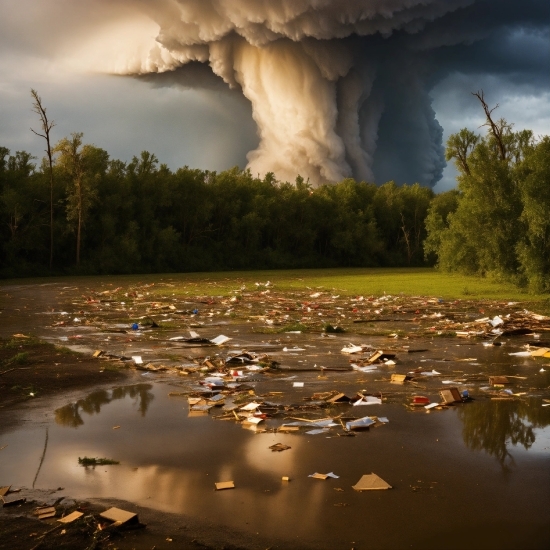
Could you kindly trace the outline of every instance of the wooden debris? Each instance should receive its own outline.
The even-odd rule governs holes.
[[[287,445],[281,443],[277,443],[277,444],[272,445],[268,448],[272,450],[272,452],[281,452],[285,450],[291,449],[291,447]]]
[[[234,482],[232,481],[227,481],[225,482],[219,482],[215,483],[216,490],[220,490],[231,489],[235,488]]]
[[[71,523],[76,520],[83,516],[83,513],[78,511],[73,511],[73,512],[64,517],[59,519],[58,522],[65,524]]]

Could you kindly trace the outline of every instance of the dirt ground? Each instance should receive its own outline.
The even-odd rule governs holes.
[[[93,385],[116,382],[125,379],[127,371],[118,367],[109,367],[93,358],[79,354],[31,338],[15,337],[10,340],[0,340],[0,390],[2,397],[0,408],[9,408],[15,404],[33,400],[36,397],[41,397]]]

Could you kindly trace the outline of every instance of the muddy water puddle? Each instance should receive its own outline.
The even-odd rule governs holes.
[[[531,335],[503,337],[498,347],[485,340],[441,336],[413,338],[405,334],[362,334],[347,327],[344,334],[292,331],[277,333],[261,332],[265,319],[226,316],[224,312],[204,318],[190,312],[206,304],[192,301],[177,306],[183,314],[159,313],[152,317],[162,329],[143,326],[134,332],[111,308],[102,314],[74,301],[90,294],[79,287],[21,285],[9,289],[9,299],[3,298],[0,331],[4,336],[26,331],[89,354],[98,349],[125,357],[141,356],[145,364],[167,366],[166,371],[136,370],[129,384],[92,390],[74,400],[41,402],[38,413],[14,429],[0,429],[0,484],[41,488],[64,487],[61,493],[76,498],[117,498],[167,512],[183,514],[277,540],[298,548],[458,548],[466,544],[473,548],[546,548],[550,540],[550,407],[544,407],[550,397],[549,360],[520,354]],[[238,366],[235,382],[243,385],[243,394],[228,394],[222,407],[213,407],[206,413],[192,414],[187,398],[205,390],[203,372],[180,372],[208,357],[219,360],[242,349],[267,354],[279,367],[259,372]],[[340,350],[351,343],[395,351],[395,364],[377,363],[364,370],[351,370],[350,364],[366,365]],[[415,396],[425,396],[430,403],[441,402],[440,391],[453,388],[472,399],[434,410],[410,406]],[[257,426],[239,422],[224,412],[256,400],[267,414]],[[316,406],[331,391],[378,397],[382,403],[369,405],[339,404]],[[208,339],[223,334],[233,339],[223,346],[188,346],[170,339],[193,330]],[[357,492],[352,487],[363,475],[374,472],[391,485],[392,490]],[[279,431],[284,423],[331,418],[335,425],[313,435],[305,425],[290,433]],[[341,427],[347,420],[365,417],[388,419],[352,436]],[[83,467],[78,457],[109,457],[120,464]],[[413,373],[411,379],[400,385],[390,381],[392,373]],[[215,491],[215,482],[234,480],[235,490]],[[507,385],[490,384],[490,376],[509,376]],[[309,474],[333,472],[338,478],[312,479]],[[275,453],[270,447],[279,442],[291,448]],[[80,318],[95,319],[83,325]]]

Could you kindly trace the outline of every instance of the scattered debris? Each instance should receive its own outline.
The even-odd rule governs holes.
[[[25,503],[26,502],[26,498],[19,498],[17,499],[9,500],[3,499],[3,507],[7,507],[20,505]]]
[[[86,457],[78,457],[78,463],[83,466],[111,465],[117,465],[121,463],[113,459],[101,458],[94,458],[84,456]]]
[[[307,477],[315,478],[316,479],[325,480],[330,477],[330,478],[337,479],[340,477],[332,472],[330,472],[326,474],[322,474],[315,472],[317,473],[311,474]]]
[[[268,448],[272,450],[272,452],[282,452],[282,451],[291,449],[291,447],[287,445],[281,443],[277,443],[277,444],[272,445]]]

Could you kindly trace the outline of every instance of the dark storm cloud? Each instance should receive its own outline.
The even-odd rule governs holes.
[[[54,0],[10,2],[0,0],[7,16],[0,25],[0,46],[27,56],[49,61],[64,58],[92,70],[137,76],[160,91],[174,87],[186,96],[180,109],[190,108],[186,101],[200,102],[201,95],[208,98],[194,118],[192,139],[210,145],[228,135],[255,149],[248,153],[248,164],[255,174],[273,170],[280,178],[292,180],[298,171],[316,184],[349,176],[378,181],[417,182],[433,186],[444,174],[444,139],[463,120],[467,123],[479,107],[469,93],[483,87],[492,103],[539,103],[539,122],[548,116],[548,74],[550,43],[550,3],[545,0],[231,0],[89,0],[81,2]],[[216,121],[226,124],[227,131],[213,137]],[[136,96],[150,97],[134,79]],[[170,96],[165,109],[177,110],[175,96]],[[159,142],[170,139],[157,130]],[[259,137],[253,136],[252,117]],[[228,128],[236,121],[234,136]]]

